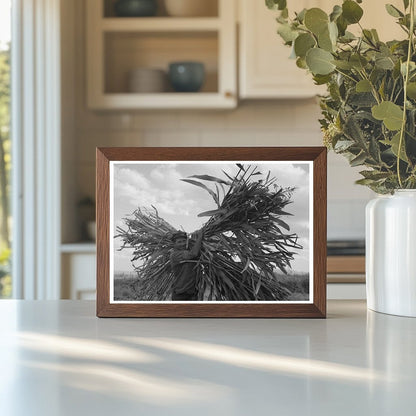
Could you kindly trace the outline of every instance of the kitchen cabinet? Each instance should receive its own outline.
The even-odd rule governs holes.
[[[218,3],[217,16],[197,17],[173,17],[162,15],[151,17],[115,17],[108,2],[103,0],[88,0],[86,25],[87,33],[87,100],[89,109],[130,109],[187,108],[210,108],[215,109],[235,107],[237,103],[236,32],[236,8],[234,0],[206,0]],[[142,68],[157,69],[167,71],[169,63],[179,61],[198,61],[204,63],[206,74],[205,81],[201,91],[193,93],[179,93],[167,88],[166,92],[152,93],[139,93],[129,92],[127,79],[130,71]]]
[[[358,256],[336,255],[327,257],[327,295],[328,299],[366,299],[365,274],[365,256]]]
[[[95,243],[77,243],[75,244],[63,244],[61,247],[61,263],[62,271],[61,298],[65,299],[80,300],[95,300],[96,284],[96,266]]]
[[[276,11],[268,10],[263,1],[239,0],[239,94],[242,99],[256,98],[261,99],[284,99],[313,97],[323,92],[322,87],[318,87],[313,84],[312,77],[303,70],[297,67],[294,60],[289,58],[291,51],[283,42],[277,34]],[[324,7],[328,0],[301,0],[296,2],[296,10],[313,7]]]
[[[284,44],[277,32],[277,24],[274,17],[279,13],[267,9],[263,1],[239,0],[238,6],[239,26],[239,94],[241,99],[279,99],[306,98],[325,93],[325,87],[314,85],[311,75],[297,67],[294,60],[290,59],[291,49]],[[364,27],[377,29],[381,40],[385,41],[394,38],[403,38],[403,33],[392,17],[388,15],[383,4],[376,0],[367,0],[360,5],[364,10],[364,15],[361,23]],[[301,0],[289,4],[290,11],[299,11],[305,8],[319,7],[329,13],[332,9],[334,4],[341,4],[341,1],[336,2],[332,0]],[[390,2],[402,10],[402,0],[394,0]],[[352,25],[348,30],[358,34],[359,30],[358,25]]]

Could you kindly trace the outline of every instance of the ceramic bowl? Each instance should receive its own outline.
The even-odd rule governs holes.
[[[128,78],[128,91],[132,93],[161,93],[167,91],[167,75],[165,71],[160,69],[144,68],[137,68],[130,71]]]
[[[114,9],[116,16],[123,17],[147,17],[156,15],[157,9],[157,4],[156,0],[118,0],[114,5]]]
[[[205,72],[204,63],[199,62],[182,61],[184,62],[176,62],[170,63],[169,68],[169,79],[173,89],[178,92],[196,92],[200,90],[204,82],[205,76]]]

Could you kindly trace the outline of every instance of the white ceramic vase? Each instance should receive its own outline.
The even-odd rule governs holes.
[[[397,190],[394,195],[380,196],[368,203],[366,209],[366,275],[367,305],[369,309],[379,312],[396,315],[416,317],[416,190]]]

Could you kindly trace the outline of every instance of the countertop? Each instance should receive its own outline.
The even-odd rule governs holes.
[[[328,301],[328,319],[100,319],[95,317],[95,301],[7,301],[0,301],[0,415],[8,416],[123,415],[272,415],[416,415],[416,319],[391,316],[368,311],[364,301]]]

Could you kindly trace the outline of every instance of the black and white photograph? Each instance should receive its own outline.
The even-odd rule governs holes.
[[[177,302],[204,302],[309,303],[313,302],[312,203],[312,162],[263,161],[257,162],[177,162],[111,161],[110,166],[110,303]]]

